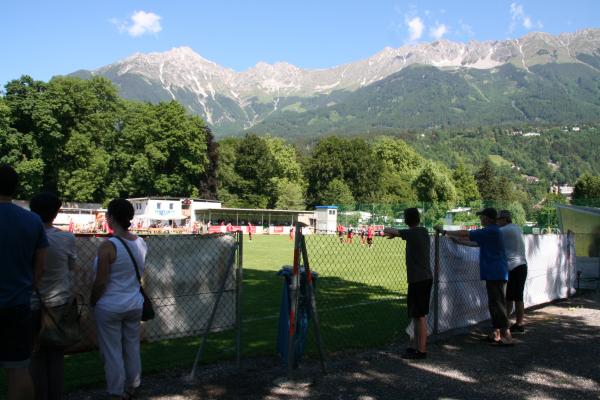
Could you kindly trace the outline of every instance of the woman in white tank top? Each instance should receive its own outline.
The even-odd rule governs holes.
[[[101,244],[94,264],[95,278],[92,289],[91,302],[94,310],[99,348],[103,358],[108,394],[112,399],[127,399],[132,398],[141,381],[140,332],[140,320],[142,312],[143,298],[132,259],[124,246],[128,247],[136,261],[141,274],[143,274],[147,248],[143,239],[129,232],[130,222],[134,215],[134,208],[126,199],[115,199],[108,204],[107,221],[115,237],[108,239]]]

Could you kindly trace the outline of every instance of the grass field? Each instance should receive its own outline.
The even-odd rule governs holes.
[[[406,290],[406,271],[404,265],[404,242],[398,239],[390,240],[376,237],[373,247],[361,246],[357,238],[353,244],[341,244],[335,235],[310,235],[306,237],[311,268],[318,273],[316,286],[318,308],[326,351],[333,352],[337,350],[376,346],[404,338],[403,331],[407,322],[404,302],[402,298]],[[245,235],[243,245],[244,284],[243,293],[243,357],[275,354],[279,308],[281,299],[283,279],[276,274],[282,266],[293,264],[293,242],[286,236],[271,236],[255,235],[251,242]],[[191,367],[201,338],[185,338],[146,344],[142,345],[142,357],[144,374],[171,368]],[[97,351],[66,356],[65,374],[67,390],[88,385],[100,385],[104,378],[100,357]],[[203,362],[209,363],[235,357],[234,331],[210,335]],[[317,353],[310,333],[307,348],[309,355]]]

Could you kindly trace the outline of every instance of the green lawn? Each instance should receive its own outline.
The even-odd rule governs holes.
[[[377,346],[404,338],[403,331],[407,323],[404,296],[406,289],[406,271],[404,267],[404,242],[398,239],[392,240],[376,237],[373,247],[361,246],[357,238],[353,244],[341,244],[335,235],[306,236],[311,269],[318,273],[316,293],[323,338],[327,352],[353,348]],[[293,242],[286,236],[271,236],[255,235],[251,242],[245,234],[243,245],[244,284],[243,295],[243,357],[275,354],[279,308],[281,299],[283,279],[275,274],[280,268],[293,263]],[[142,346],[143,369],[145,374],[170,368],[191,367],[200,339],[196,338],[185,338],[146,344]],[[66,356],[65,374],[67,390],[88,385],[99,385],[104,379],[100,358],[97,351]],[[211,363],[219,360],[235,358],[234,331],[210,335],[203,362]],[[310,333],[307,348],[309,355],[317,353]]]

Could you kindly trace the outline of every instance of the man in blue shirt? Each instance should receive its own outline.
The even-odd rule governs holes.
[[[29,360],[31,355],[32,333],[30,304],[33,287],[40,279],[43,272],[48,244],[43,225],[39,216],[11,203],[18,184],[18,176],[13,168],[5,164],[0,164],[0,368],[5,369],[7,382],[7,399],[34,399],[33,386],[29,372]]]
[[[514,345],[509,328],[506,303],[506,286],[508,278],[508,267],[502,234],[496,222],[497,213],[495,208],[486,208],[481,211],[477,212],[483,228],[470,231],[465,230],[453,231],[445,231],[439,227],[435,228],[443,234],[455,239],[460,243],[465,241],[474,242],[480,249],[480,279],[486,281],[486,286],[488,298],[488,306],[494,330],[491,338],[496,345]]]

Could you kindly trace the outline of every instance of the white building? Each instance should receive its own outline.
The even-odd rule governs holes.
[[[134,198],[128,199],[134,207],[135,213],[132,225],[147,228],[153,226],[159,227],[164,226],[191,226],[196,220],[195,210],[214,208],[221,208],[221,203],[217,201],[181,198],[157,197],[156,198],[148,197],[144,198]]]
[[[316,227],[316,231],[320,233],[336,233],[337,229],[337,222],[338,206],[316,206],[315,209]]]

